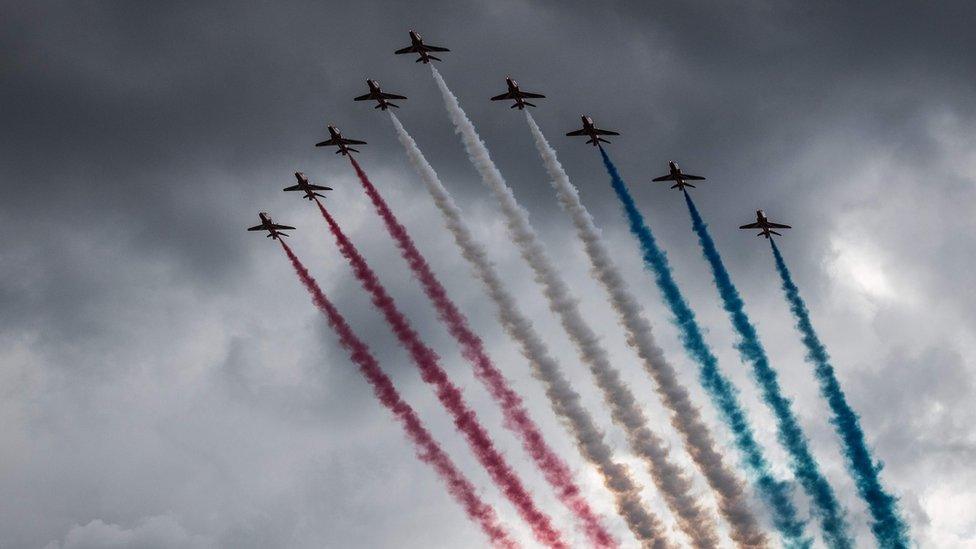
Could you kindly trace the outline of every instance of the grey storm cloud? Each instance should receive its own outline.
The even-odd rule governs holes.
[[[967,2],[861,4],[662,2],[580,3],[506,0],[494,2],[174,2],[0,2],[0,210],[5,228],[0,251],[0,547],[458,547],[483,542],[373,397],[304,293],[279,250],[245,229],[262,209],[297,229],[290,242],[441,442],[520,538],[531,539],[458,437],[335,251],[315,210],[279,189],[292,184],[295,170],[336,189],[326,199],[337,217],[447,366],[540,502],[568,534],[572,523],[520,450],[385,235],[344,159],[314,146],[333,122],[348,136],[369,141],[359,158],[513,383],[618,537],[629,539],[611,499],[546,404],[544,390],[494,317],[488,297],[467,269],[383,114],[352,100],[371,78],[408,97],[398,115],[467,216],[468,223],[616,450],[640,470],[506,234],[501,216],[460,147],[429,71],[392,51],[406,44],[409,27],[451,50],[439,67],[578,296],[582,307],[654,421],[666,426],[667,416],[640,370],[557,202],[521,117],[488,98],[503,91],[506,74],[547,97],[534,112],[654,328],[660,344],[729,456],[728,438],[699,387],[624,223],[597,153],[560,133],[578,128],[580,113],[622,134],[609,146],[726,371],[731,373],[777,472],[789,476],[784,455],[775,451],[773,420],[764,410],[741,363],[678,194],[649,182],[672,161],[709,178],[694,193],[832,486],[846,507],[859,545],[870,546],[866,512],[857,498],[779,289],[767,247],[737,227],[759,208],[796,228],[779,241],[840,377],[916,538],[923,547],[965,547],[976,543],[973,486],[976,299],[971,283],[976,245],[976,35],[970,31],[976,8]],[[663,519],[667,508],[651,487],[641,495]],[[703,480],[695,478],[696,491],[714,509]],[[678,460],[681,439],[669,433]]]

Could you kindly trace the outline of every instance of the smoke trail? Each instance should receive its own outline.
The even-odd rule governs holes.
[[[850,406],[835,374],[827,352],[812,325],[807,308],[774,240],[770,239],[777,270],[782,280],[782,288],[796,320],[796,327],[801,333],[803,342],[807,349],[807,360],[813,364],[822,395],[827,401],[833,415],[831,421],[842,441],[848,468],[854,479],[860,494],[867,504],[873,519],[872,530],[879,546],[886,548],[907,548],[909,544],[908,528],[899,515],[896,498],[886,492],[882,486],[879,478],[880,464],[876,465],[867,444],[858,416]]]
[[[476,456],[502,491],[529,525],[538,541],[550,547],[562,549],[566,547],[559,532],[551,525],[551,519],[537,508],[530,494],[502,455],[495,447],[473,410],[468,407],[459,388],[452,383],[439,363],[439,358],[433,349],[424,344],[405,316],[400,311],[365,260],[321,203],[316,201],[320,211],[334,236],[341,253],[349,262],[357,278],[371,297],[373,303],[382,313],[403,347],[409,352],[424,381],[434,386],[437,395],[442,404],[452,416],[456,427],[463,433]]]
[[[470,328],[467,319],[451,299],[404,227],[398,220],[356,160],[350,155],[350,160],[364,189],[417,280],[421,283],[425,293],[434,305],[440,318],[461,347],[463,356],[472,363],[476,375],[502,409],[506,427],[518,434],[523,446],[543,473],[545,478],[554,489],[561,502],[567,506],[581,524],[585,533],[595,547],[607,548],[619,546],[580,492],[567,465],[546,442],[541,432],[524,407],[521,397],[512,389],[508,381],[493,363],[484,349],[482,340]]]
[[[535,273],[536,281],[542,286],[551,308],[559,317],[564,328],[576,346],[581,359],[588,366],[610,409],[613,419],[625,430],[630,447],[648,466],[653,479],[683,531],[689,536],[696,547],[715,547],[718,543],[713,519],[690,493],[691,483],[684,471],[669,459],[669,450],[661,438],[649,429],[647,419],[629,388],[620,380],[597,336],[585,321],[568,287],[559,275],[529,221],[527,212],[520,206],[492,160],[484,144],[437,70],[432,67],[433,74],[443,96],[447,109],[471,161],[500,204],[512,239]]]
[[[631,477],[627,466],[614,461],[611,450],[591,417],[581,404],[579,395],[574,391],[564,376],[556,359],[552,357],[546,345],[505,286],[482,246],[477,242],[464,221],[461,210],[445,188],[417,145],[394,114],[390,111],[390,116],[400,141],[406,150],[407,155],[444,218],[446,226],[477,277],[482,281],[496,306],[499,319],[507,333],[519,344],[522,353],[529,362],[534,376],[543,383],[552,408],[564,420],[572,435],[580,452],[598,471],[606,487],[613,494],[617,510],[641,545],[653,547],[661,537],[661,526],[657,518],[645,510],[640,500],[639,489]]]
[[[652,233],[614,165],[605,150],[600,146],[602,159],[611,179],[611,185],[624,208],[631,233],[638,239],[645,265],[654,275],[656,283],[678,326],[682,343],[686,351],[699,366],[700,382],[732,432],[743,462],[756,484],[761,495],[772,509],[774,524],[790,547],[809,547],[813,541],[804,535],[804,522],[797,518],[797,511],[792,501],[789,484],[776,480],[760,445],[756,440],[747,416],[738,399],[737,390],[719,369],[717,359],[705,341],[701,330],[693,313],[674,280],[666,255],[658,246]]]
[[[366,344],[359,339],[336,308],[327,298],[311,275],[286,243],[279,239],[299,278],[312,297],[313,302],[327,317],[329,324],[337,334],[343,347],[350,352],[351,359],[359,366],[360,371],[372,387],[376,397],[399,420],[407,435],[415,445],[418,459],[431,465],[448,487],[448,491],[462,506],[470,519],[477,523],[495,547],[515,549],[519,546],[500,525],[493,508],[483,502],[472,484],[457,468],[450,458],[433,438],[409,404],[402,399],[389,377],[383,372]]]
[[[628,344],[636,350],[648,375],[654,380],[659,397],[671,413],[671,425],[680,433],[686,449],[716,495],[721,513],[730,525],[732,538],[742,547],[766,546],[768,542],[755,517],[744,498],[743,482],[725,465],[708,428],[702,420],[699,409],[691,403],[690,396],[656,342],[650,325],[644,316],[641,307],[628,288],[603,241],[601,232],[580,199],[578,192],[558,160],[556,153],[546,139],[530,113],[526,111],[525,116],[536,146],[548,173],[560,205],[570,216],[589,259],[592,274],[606,290],[619,321],[626,331]]]
[[[744,310],[744,304],[724,265],[704,222],[689,195],[685,192],[684,197],[705,258],[711,267],[715,284],[719,291],[723,304],[739,337],[736,346],[743,360],[750,364],[764,400],[776,417],[778,439],[789,455],[794,473],[812,500],[814,512],[818,515],[827,545],[833,547],[850,547],[854,544],[849,534],[844,513],[831,487],[821,472],[810,450],[808,441],[792,410],[791,401],[782,394],[777,375],[770,365],[763,346],[755,329]]]

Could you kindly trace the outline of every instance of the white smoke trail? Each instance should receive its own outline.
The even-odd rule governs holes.
[[[485,287],[496,307],[498,316],[505,330],[519,345],[522,353],[531,365],[533,375],[544,384],[547,396],[554,411],[564,419],[581,454],[597,469],[606,487],[613,495],[617,510],[639,542],[646,547],[666,547],[659,519],[643,507],[639,494],[640,489],[631,477],[628,467],[614,461],[611,449],[604,440],[604,436],[580,401],[580,397],[572,388],[529,319],[524,316],[479,242],[475,240],[463,218],[462,212],[416,144],[395,115],[390,112],[392,122],[410,161],[442,215],[445,223],[461,252]]]
[[[646,462],[654,481],[680,526],[697,548],[716,547],[718,543],[713,517],[690,495],[691,483],[684,471],[669,459],[669,451],[661,438],[649,429],[646,417],[629,388],[623,383],[617,370],[613,368],[597,336],[585,321],[567,285],[559,275],[528,219],[528,212],[518,204],[511,190],[492,160],[485,145],[436,68],[431,67],[449,114],[471,161],[500,204],[511,236],[522,256],[534,271],[536,280],[542,287],[551,309],[559,316],[562,325],[575,345],[582,360],[589,368],[609,407],[614,421],[623,428],[633,451]]]
[[[762,547],[768,543],[744,497],[743,483],[724,463],[708,428],[703,421],[697,407],[692,404],[687,389],[681,384],[673,367],[665,358],[663,352],[655,341],[650,324],[643,315],[641,307],[628,288],[603,241],[601,232],[580,199],[578,192],[558,160],[555,152],[528,111],[524,113],[537,149],[546,168],[560,205],[570,216],[589,259],[593,277],[599,281],[609,295],[611,304],[627,334],[628,344],[633,347],[641,359],[645,370],[654,380],[659,397],[671,412],[671,423],[682,437],[687,451],[716,494],[720,511],[731,527],[731,536],[740,547]]]

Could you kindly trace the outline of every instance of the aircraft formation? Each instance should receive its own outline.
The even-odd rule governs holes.
[[[513,100],[512,108],[522,109],[538,106],[525,99],[541,99],[547,97],[543,94],[522,91],[516,81],[507,75],[506,80],[507,92],[491,97],[491,101]],[[410,29],[409,34],[412,45],[396,50],[395,54],[418,53],[417,62],[428,64],[432,61],[444,61],[437,57],[430,55],[430,52],[450,52],[448,48],[438,46],[426,45],[419,33]],[[381,91],[379,82],[367,78],[368,93],[355,97],[353,101],[377,101],[374,108],[386,111],[389,107],[400,108],[390,100],[407,100],[406,96]],[[595,147],[602,143],[612,143],[601,136],[619,136],[619,132],[600,129],[595,126],[592,118],[586,115],[581,115],[583,128],[566,133],[566,136],[588,136],[586,143],[591,144]],[[347,155],[353,152],[360,152],[349,145],[367,145],[365,141],[344,138],[336,125],[327,125],[330,139],[314,144],[318,147],[337,146],[336,154]],[[654,178],[653,182],[674,181],[673,189],[682,190],[686,187],[696,187],[687,181],[705,180],[705,177],[684,174],[674,161],[669,161],[669,171],[667,175]],[[739,229],[762,229],[758,236],[782,235],[769,229],[775,228],[786,229],[793,228],[787,225],[768,222],[762,210],[757,210],[757,223],[742,225]],[[305,197],[311,200],[313,196],[307,190],[309,183],[303,174],[295,173],[299,180],[299,185],[283,189],[287,191],[303,190],[307,193]],[[319,187],[318,190],[333,190],[327,187]]]
[[[591,217],[528,109],[545,94],[523,91],[513,78],[505,77],[506,91],[488,100],[513,102],[510,107],[523,112],[562,208],[569,214],[590,262],[592,274],[606,290],[618,320],[652,380],[695,467],[710,488],[733,545],[745,549],[770,546],[770,540],[743,494],[749,481],[768,509],[774,529],[786,547],[811,547],[813,537],[792,498],[790,485],[771,469],[733,384],[722,372],[700,326],[678,286],[668,261],[603,145],[619,132],[599,128],[590,116],[581,115],[582,128],[565,133],[598,149],[641,255],[681,333],[682,346],[699,371],[701,387],[732,435],[729,445],[739,458],[723,459],[724,448],[714,439],[656,342],[644,314],[621,277]],[[417,54],[416,62],[429,66],[470,160],[502,207],[510,239],[530,266],[582,362],[588,366],[616,425],[624,430],[633,456],[646,465],[684,541],[699,549],[720,545],[717,523],[689,491],[686,472],[674,462],[616,370],[537,235],[465,113],[432,62],[448,48],[426,44],[419,33],[410,30],[410,45],[394,51],[396,55]],[[592,465],[613,497],[617,511],[640,547],[678,546],[651,510],[640,505],[626,465],[618,461],[548,352],[546,344],[518,308],[518,297],[511,295],[465,224],[459,208],[393,111],[406,96],[381,90],[378,80],[366,79],[368,92],[353,98],[355,102],[373,101],[376,109],[387,112],[408,155],[462,253],[496,305],[498,318],[529,361],[534,376],[546,386],[550,406],[563,420],[583,458]],[[515,432],[592,547],[607,548],[622,546],[585,500],[562,459],[552,451],[500,370],[496,369],[475,333],[354,156],[368,142],[344,137],[336,125],[329,124],[329,138],[316,144],[348,158],[372,203],[418,282],[505,416],[507,428]],[[759,387],[762,402],[773,412],[778,441],[788,457],[792,479],[810,499],[810,521],[816,521],[827,547],[845,549],[855,546],[844,509],[811,452],[788,396],[781,386],[704,222],[687,189],[707,178],[683,172],[676,162],[668,161],[668,173],[649,181],[669,183],[683,195],[704,256],[739,341],[737,348]],[[431,350],[421,341],[364,258],[320,200],[331,187],[312,183],[303,172],[294,172],[297,183],[284,189],[316,204],[353,272],[437,395],[492,480],[518,512],[539,544],[560,549],[567,545],[546,514],[538,509],[504,456],[498,451]],[[856,414],[849,405],[773,237],[791,226],[771,221],[761,209],[756,211],[756,221],[739,226],[769,240],[784,291],[817,377],[820,394],[826,402],[859,496],[867,504],[872,533],[881,547],[899,549],[910,547],[908,529],[898,512],[897,499],[885,490]],[[401,423],[423,461],[432,464],[468,515],[496,547],[518,547],[492,510],[426,430],[379,368],[366,343],[358,338],[282,237],[295,227],[275,223],[267,212],[260,212],[260,224],[248,228],[280,242],[301,280],[380,400]]]

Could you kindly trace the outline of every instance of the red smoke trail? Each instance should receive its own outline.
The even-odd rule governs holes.
[[[287,244],[279,239],[299,278],[312,297],[313,302],[327,317],[330,325],[339,337],[341,345],[349,351],[352,359],[359,367],[361,372],[371,385],[376,396],[397,418],[416,447],[418,458],[433,466],[448,487],[449,492],[462,506],[469,517],[479,525],[496,548],[515,549],[518,545],[499,524],[493,508],[483,502],[468,479],[462,474],[422,424],[412,408],[401,397],[387,375],[383,372],[366,344],[358,338],[335,307],[326,297],[314,279]]]
[[[463,356],[473,364],[476,374],[503,410],[506,426],[520,436],[523,447],[531,456],[561,500],[573,513],[581,523],[586,534],[594,546],[604,548],[617,547],[617,542],[602,524],[601,520],[581,494],[567,465],[544,440],[541,432],[524,407],[520,396],[515,392],[484,350],[482,341],[470,328],[466,318],[452,301],[409,235],[405,227],[399,223],[387,204],[355,159],[350,156],[350,160],[366,192],[411,269],[453,336],[461,346]]]
[[[539,543],[555,548],[566,548],[560,534],[553,526],[549,517],[537,508],[530,494],[502,455],[496,448],[474,412],[467,406],[459,389],[452,383],[439,363],[439,357],[433,350],[424,344],[407,319],[399,310],[368,264],[322,204],[316,201],[321,213],[330,227],[342,255],[347,258],[357,278],[371,297],[373,304],[381,311],[400,342],[408,351],[420,371],[424,381],[433,385],[440,401],[452,416],[457,429],[462,432],[476,456],[505,495],[515,507],[520,515],[530,526]]]

